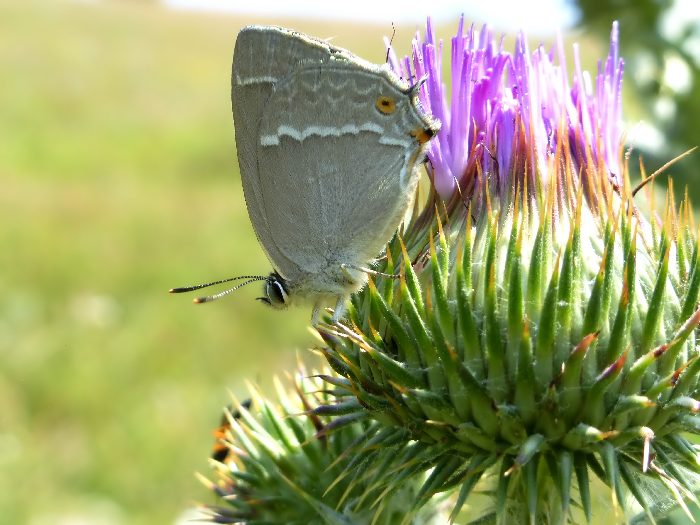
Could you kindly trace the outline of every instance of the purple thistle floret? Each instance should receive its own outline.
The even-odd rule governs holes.
[[[436,41],[430,19],[427,23],[425,39],[417,34],[413,41],[413,54],[401,61],[390,51],[390,66],[400,75],[414,82],[423,77],[427,79],[420,89],[420,100],[425,109],[442,122],[441,128],[428,150],[435,188],[441,197],[447,199],[459,188],[462,195],[473,195],[487,180],[490,188],[500,194],[526,182],[530,189],[541,187],[554,175],[563,173],[561,162],[556,162],[558,153],[567,160],[574,176],[584,179],[605,174],[616,189],[621,185],[622,141],[621,91],[623,60],[618,57],[618,23],[613,24],[608,58],[600,65],[595,85],[581,67],[578,49],[575,45],[573,82],[569,82],[562,39],[558,37],[555,47],[548,53],[541,44],[531,54],[524,34],[519,34],[513,54],[504,50],[503,39],[497,43],[487,25],[477,32],[472,25],[465,34],[462,17],[451,47],[451,97],[449,101],[442,78],[442,41]]]

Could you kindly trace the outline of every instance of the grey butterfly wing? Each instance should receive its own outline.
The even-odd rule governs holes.
[[[406,86],[383,67],[352,59],[321,66],[308,65],[297,70],[276,85],[263,111],[257,157],[260,177],[260,194],[271,238],[280,255],[310,274],[322,273],[343,263],[362,264],[377,256],[396,229],[404,213],[418,178],[414,165],[421,156],[422,146],[415,137],[436,123],[420,114]],[[388,100],[391,111],[380,111],[380,102]]]
[[[321,41],[282,28],[265,26],[251,26],[243,29],[238,35],[235,46],[232,70],[232,103],[237,151],[244,193],[250,218],[257,236],[268,257],[284,277],[295,271],[295,264],[280,253],[271,238],[270,229],[264,209],[258,160],[259,128],[264,108],[269,106],[269,98],[276,83],[298,68],[311,64],[321,64],[330,60],[331,55],[343,56],[344,52],[336,49]]]

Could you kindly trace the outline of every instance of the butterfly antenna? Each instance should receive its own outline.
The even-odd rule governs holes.
[[[261,276],[255,276],[249,275],[247,276],[240,276],[219,280],[212,282],[190,286],[173,288],[169,290],[169,293],[181,293],[188,292],[232,281],[242,279],[262,280],[267,279],[267,277]]]
[[[393,43],[394,38],[396,34],[396,28],[393,22],[391,23],[392,27],[392,35],[387,46],[387,50],[385,62],[389,63],[390,54],[391,50],[391,47]]]
[[[249,284],[255,282],[268,279],[268,277],[260,276],[250,276],[250,279],[229,289],[223,291],[212,295],[194,298],[193,302],[198,304],[202,303],[209,302],[216,300],[229,294],[240,288]],[[222,281],[226,282],[227,280]]]
[[[413,84],[408,88],[407,93],[410,96],[419,96],[420,89],[427,80],[429,76],[424,75],[420,78]]]

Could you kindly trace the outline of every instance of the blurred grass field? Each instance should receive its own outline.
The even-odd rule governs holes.
[[[171,524],[194,502],[212,500],[191,474],[206,471],[213,429],[228,398],[227,389],[245,397],[245,378],[269,387],[272,374],[294,369],[298,353],[314,364],[305,348],[314,341],[307,330],[309,309],[277,313],[253,300],[260,292],[253,286],[217,303],[195,307],[188,296],[168,296],[167,288],[240,274],[267,273],[270,267],[258,245],[246,214],[236,160],[229,97],[230,62],[235,35],[244,24],[262,21],[170,11],[151,2],[0,1],[0,67],[4,74],[0,97],[0,524]],[[383,61],[381,37],[388,28],[276,20],[280,24],[325,37],[373,61]],[[394,41],[405,51],[414,27],[399,27]]]
[[[193,306],[188,296],[168,296],[169,287],[240,274],[269,272],[270,266],[259,248],[246,213],[237,168],[230,111],[229,84],[231,54],[236,33],[248,21],[222,16],[172,12],[156,5],[133,3],[47,1],[9,2],[0,2],[0,67],[4,73],[0,97],[0,290],[0,523],[141,524],[170,523],[195,501],[210,498],[193,476],[193,471],[206,471],[213,429],[228,398],[227,389],[244,396],[244,377],[269,386],[272,373],[293,369],[297,355],[313,341],[306,328],[310,311],[273,312],[254,299],[261,291],[254,286],[213,305]]]

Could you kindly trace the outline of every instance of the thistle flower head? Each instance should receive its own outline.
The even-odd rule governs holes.
[[[418,487],[403,519],[415,518],[442,494],[450,503],[452,521],[468,508],[471,523],[578,523],[592,520],[595,480],[608,488],[616,522],[642,511],[653,521],[667,506],[685,507],[700,484],[700,455],[686,436],[700,433],[700,361],[696,342],[700,313],[700,251],[688,201],[677,210],[672,198],[646,218],[636,203],[622,142],[621,93],[623,63],[618,55],[617,24],[613,24],[609,53],[593,79],[582,70],[576,47],[572,75],[568,73],[561,38],[550,52],[541,45],[530,51],[526,38],[519,34],[512,53],[485,28],[465,30],[462,20],[451,44],[451,94],[449,98],[441,76],[442,47],[428,21],[426,36],[414,38],[412,56],[401,60],[390,53],[393,70],[414,81],[426,77],[420,92],[423,107],[442,122],[441,130],[429,146],[427,168],[432,184],[430,195],[418,197],[411,218],[388,245],[378,274],[353,298],[347,321],[320,326],[320,350],[336,374],[325,378],[328,397],[307,412],[326,419],[322,435],[330,438],[344,428],[358,428],[342,455],[348,465],[335,479],[347,481],[347,470],[361,465],[348,489],[370,509],[380,508],[385,497]],[[477,494],[486,495],[487,504],[476,504]]]
[[[621,93],[623,62],[618,55],[618,25],[613,23],[609,55],[600,65],[595,83],[581,68],[578,50],[574,45],[574,76],[570,82],[561,37],[549,53],[541,44],[531,53],[525,34],[519,33],[513,53],[504,50],[503,38],[498,43],[487,25],[478,32],[473,26],[465,31],[463,17],[451,42],[451,98],[442,77],[442,42],[437,42],[429,19],[425,38],[415,35],[412,56],[399,61],[394,53],[390,53],[390,64],[397,73],[409,78],[427,78],[420,91],[421,102],[443,125],[436,139],[431,142],[428,154],[435,188],[442,198],[449,199],[459,189],[462,198],[478,193],[487,182],[493,191],[501,195],[527,183],[531,191],[541,193],[560,166],[551,166],[558,153],[571,163],[570,169],[577,177],[592,178],[605,173],[615,187],[621,187],[622,120],[621,113]]]

